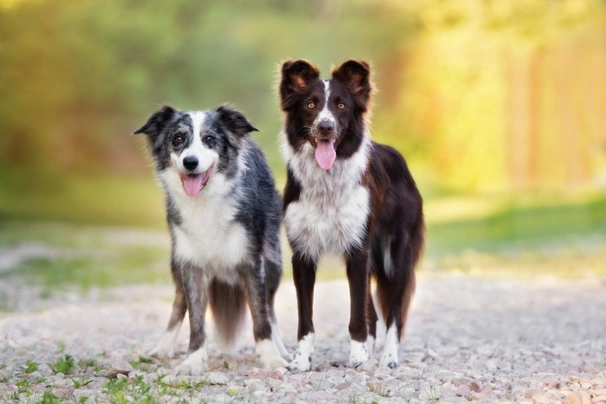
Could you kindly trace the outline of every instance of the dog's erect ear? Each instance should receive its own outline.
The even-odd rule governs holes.
[[[347,85],[354,95],[361,106],[366,106],[370,98],[372,91],[372,84],[370,80],[370,65],[364,61],[348,60],[340,66],[332,71],[332,75],[333,79],[337,80]]]
[[[282,104],[282,108],[286,110],[292,107],[290,100],[292,95],[298,94],[304,91],[312,80],[319,79],[319,69],[308,62],[304,60],[290,60],[283,63],[281,73],[280,93]]]
[[[257,131],[260,130],[253,126],[243,114],[229,106],[223,105],[215,109],[218,115],[218,119],[229,131],[238,136],[244,136],[250,132]]]
[[[152,114],[146,123],[141,127],[133,132],[133,134],[137,134],[144,133],[151,137],[155,137],[161,133],[166,126],[174,117],[178,112],[170,106],[166,105],[159,110]]]

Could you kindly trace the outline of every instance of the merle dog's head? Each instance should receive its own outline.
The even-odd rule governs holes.
[[[146,133],[149,146],[155,161],[157,172],[170,178],[180,178],[185,193],[189,196],[197,196],[206,185],[214,173],[223,173],[227,178],[235,175],[237,168],[236,160],[242,140],[249,132],[258,130],[239,112],[227,106],[221,106],[212,110],[188,112],[179,111],[169,106],[164,106],[152,115],[142,127],[136,130],[134,134]]]
[[[337,156],[349,157],[359,148],[365,128],[366,118],[371,104],[372,84],[370,80],[370,67],[367,62],[350,60],[332,70],[332,78],[328,80],[320,80],[320,70],[305,60],[284,61],[281,71],[280,93],[282,110],[287,114],[285,130],[289,144],[297,151],[308,141],[313,147],[317,163],[325,170],[331,169]]]

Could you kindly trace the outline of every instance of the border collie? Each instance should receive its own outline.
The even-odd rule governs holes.
[[[415,267],[424,247],[424,224],[421,196],[403,157],[393,148],[373,142],[370,137],[369,123],[372,89],[369,66],[366,62],[350,60],[333,70],[331,80],[320,80],[318,68],[304,60],[283,62],[279,87],[281,107],[285,114],[285,125],[281,135],[288,170],[283,209],[288,239],[293,251],[292,264],[298,304],[298,346],[294,359],[289,365],[290,370],[309,371],[313,351],[314,327],[312,319],[314,287],[318,260],[324,252],[344,257],[350,292],[350,316],[349,329],[351,340],[349,360],[350,367],[356,367],[368,360],[374,348],[377,322],[380,317],[386,326],[385,344],[379,365],[393,368],[398,365],[398,344],[402,337],[408,310],[415,288]],[[371,278],[377,285],[371,297]]]
[[[227,106],[205,111],[181,112],[167,105],[152,115],[146,123],[133,133],[145,133],[155,164],[156,174],[165,192],[168,224],[172,241],[171,270],[176,289],[176,293],[167,330],[152,354],[161,357],[174,355],[177,335],[186,312],[189,312],[190,330],[189,353],[184,362],[175,369],[176,373],[197,375],[205,372],[207,357],[206,348],[205,315],[208,304],[213,315],[219,340],[229,345],[234,342],[244,318],[247,302],[251,312],[257,357],[264,368],[284,367],[290,359],[278,333],[273,306],[274,298],[282,274],[279,234],[281,219],[281,201],[264,155],[248,135],[250,131],[257,131],[241,113]]]

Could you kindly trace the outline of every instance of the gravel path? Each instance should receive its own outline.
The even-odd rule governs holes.
[[[73,292],[60,298],[38,299],[36,290],[21,284],[4,284],[0,287],[21,297],[14,312],[0,314],[0,402],[52,402],[56,400],[76,402],[202,402],[314,402],[379,403],[420,402],[461,403],[469,401],[490,402],[530,402],[606,403],[606,280],[597,278],[578,281],[551,279],[515,280],[421,273],[404,341],[400,348],[401,365],[394,370],[377,368],[376,359],[355,370],[344,367],[348,354],[348,294],[346,281],[328,281],[317,284],[315,303],[316,347],[312,371],[307,373],[289,373],[285,370],[265,371],[255,367],[251,332],[245,335],[240,349],[230,354],[221,354],[211,340],[209,355],[211,371],[203,377],[173,376],[169,369],[181,360],[150,360],[145,356],[161,335],[169,316],[172,288],[168,286],[139,286],[93,291],[85,296]],[[276,304],[280,328],[287,347],[294,352],[296,332],[296,306],[294,286],[286,279],[279,290]],[[186,350],[188,325],[184,323],[179,340],[182,351]]]

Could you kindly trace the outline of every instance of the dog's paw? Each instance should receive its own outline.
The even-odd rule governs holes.
[[[289,371],[300,371],[305,372],[311,370],[311,355],[304,357],[297,353],[292,361],[286,366]]]
[[[171,331],[166,331],[154,349],[148,352],[149,356],[160,358],[170,358],[174,357],[176,352],[175,348],[176,344],[176,340],[178,333],[179,329],[177,328]]]
[[[171,358],[175,356],[175,350],[173,346],[169,347],[161,346],[159,343],[154,349],[148,352],[148,356],[153,357],[160,358],[158,359],[167,358]]]
[[[293,360],[288,364],[287,369],[291,371],[309,371],[311,368],[311,359],[314,349],[313,343],[314,343],[314,333],[309,333],[299,341],[295,355]]]
[[[365,363],[369,358],[369,354],[367,349],[366,342],[351,341],[350,350],[349,363],[351,368],[356,368]]]
[[[384,346],[382,355],[379,364],[380,367],[387,367],[392,369],[398,366],[398,346],[399,342],[395,326],[392,325],[388,330],[386,334]]]
[[[259,341],[256,345],[256,355],[263,368],[268,369],[275,369],[281,367],[287,367],[287,362],[282,357],[278,349],[274,343],[270,338],[265,340]]]
[[[195,376],[203,374],[206,370],[207,360],[207,356],[205,348],[201,348],[196,351],[192,353],[185,359],[183,363],[174,368],[174,374],[179,375],[190,375]]]
[[[393,349],[388,349],[391,347],[386,346],[379,362],[379,367],[387,367],[393,369],[398,366],[398,362],[397,345],[395,350]]]

